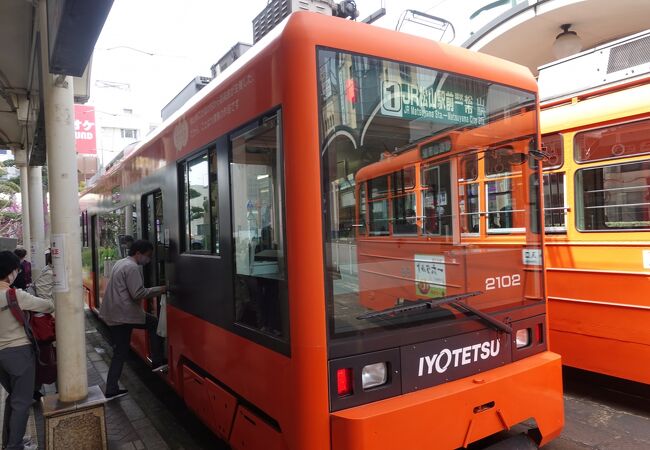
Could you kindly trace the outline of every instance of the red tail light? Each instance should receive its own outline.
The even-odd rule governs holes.
[[[339,396],[346,396],[351,394],[353,389],[352,382],[352,369],[350,368],[337,369],[337,392]]]
[[[544,342],[544,323],[538,323],[537,328],[536,326],[537,332],[535,338],[535,342],[540,343]]]

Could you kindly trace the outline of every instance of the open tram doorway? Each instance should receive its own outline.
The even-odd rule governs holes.
[[[166,285],[165,264],[166,253],[163,211],[163,200],[161,191],[156,191],[142,196],[141,213],[142,238],[152,243],[154,247],[150,263],[143,267],[144,285],[148,287]],[[147,330],[134,329],[131,343],[135,350],[151,362],[151,341]],[[142,309],[160,320],[162,296],[151,298],[143,301]]]

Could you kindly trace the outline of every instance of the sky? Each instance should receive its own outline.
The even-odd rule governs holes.
[[[153,123],[160,120],[160,110],[185,86],[197,75],[209,76],[211,66],[238,41],[252,43],[252,20],[267,5],[267,0],[242,0],[238,1],[206,0],[115,0],[112,8],[96,45],[92,65],[92,79],[90,105],[94,103],[93,92],[109,83],[128,83],[134,103],[141,105],[142,112]],[[456,39],[453,43],[460,45],[470,34],[469,14],[488,2],[483,0],[356,0],[361,20],[384,5],[388,14],[374,24],[394,29],[404,9],[414,9],[451,20],[456,30]],[[412,32],[431,33],[430,38],[438,38],[437,33],[408,24],[402,30]]]

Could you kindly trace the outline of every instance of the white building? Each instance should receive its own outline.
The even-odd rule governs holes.
[[[146,114],[147,109],[137,101],[138,97],[133,94],[130,83],[125,82],[96,80],[93,87],[92,96],[88,103],[95,106],[97,129],[97,152],[100,168],[105,168],[126,146],[142,139],[159,125],[160,121],[154,121]]]

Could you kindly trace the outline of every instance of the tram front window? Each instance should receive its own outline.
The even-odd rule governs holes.
[[[536,173],[521,150],[537,135],[535,94],[486,81],[386,60],[323,49],[318,51],[322,170],[326,256],[327,278],[328,323],[332,340],[366,333],[467,319],[446,304],[430,308],[407,308],[399,313],[372,313],[444,297],[461,295],[464,302],[487,312],[527,303],[532,296],[541,301],[541,272],[524,274],[522,248],[541,248],[539,234],[527,233],[530,207],[535,206],[538,196],[529,194],[528,178]],[[352,239],[340,240],[338,233],[345,214],[337,191],[354,179],[357,208]],[[467,246],[462,239],[483,239],[486,243],[505,238],[518,239],[513,245]],[[503,274],[508,277],[498,290],[486,285],[485,279]],[[498,146],[505,141],[510,147],[505,150]],[[438,135],[446,140],[436,145]],[[494,154],[497,160],[486,161]],[[524,293],[524,276],[528,285]],[[352,88],[356,95],[347,95]]]

